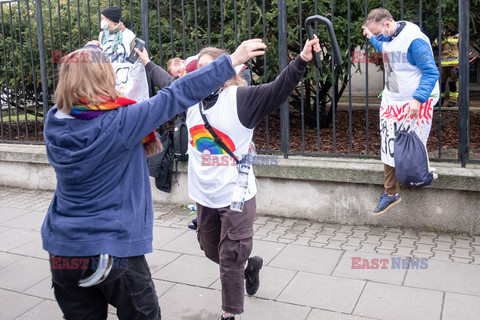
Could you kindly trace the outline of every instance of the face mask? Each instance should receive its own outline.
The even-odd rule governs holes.
[[[391,38],[390,29],[388,29],[388,34],[387,36],[383,34],[385,27],[386,26],[383,26],[382,31],[383,32],[379,35],[375,37],[378,41],[386,42],[390,42],[392,40]]]
[[[100,25],[101,29],[106,30],[108,28],[108,24],[106,20],[101,20],[101,24]]]

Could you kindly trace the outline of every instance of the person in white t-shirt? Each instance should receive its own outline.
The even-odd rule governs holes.
[[[248,173],[248,187],[242,213],[231,210],[230,205],[238,174],[237,164],[233,157],[229,155],[211,134],[201,114],[203,113],[218,137],[237,159],[242,159],[249,151],[255,126],[285,101],[301,80],[308,64],[312,57],[312,50],[321,51],[316,36],[314,40],[307,41],[300,55],[287,66],[273,82],[249,87],[238,73],[205,99],[187,110],[186,122],[189,133],[188,189],[190,198],[196,202],[198,227],[197,236],[201,248],[208,258],[219,265],[222,291],[222,319],[234,320],[235,316],[244,312],[244,296],[245,288],[248,295],[254,295],[259,287],[259,272],[263,265],[262,257],[250,257],[253,246],[253,224],[255,219],[257,186],[253,170]],[[148,55],[145,50],[138,53],[155,84],[161,88],[175,79],[148,59]],[[225,50],[209,47],[200,51],[198,61],[198,72],[205,66],[224,54]]]

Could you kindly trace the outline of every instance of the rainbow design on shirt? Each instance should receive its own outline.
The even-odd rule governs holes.
[[[190,128],[190,135],[192,138],[190,142],[193,147],[200,152],[203,153],[207,150],[209,154],[226,154],[226,152],[215,142],[213,137],[205,126],[206,125],[201,124]],[[227,135],[220,131],[212,127],[217,135],[230,150],[234,152],[236,148],[233,142]]]

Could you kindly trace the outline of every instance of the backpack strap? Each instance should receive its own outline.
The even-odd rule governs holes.
[[[199,110],[203,120],[205,124],[205,126],[212,136],[217,144],[228,154],[236,161],[237,165],[239,164],[239,160],[238,159],[233,153],[225,144],[221,139],[216,133],[209,123],[205,115],[203,114],[202,109],[203,105],[203,101],[200,101],[199,106]]]

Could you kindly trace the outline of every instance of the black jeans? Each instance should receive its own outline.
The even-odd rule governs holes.
[[[97,257],[61,257],[50,255],[52,278],[52,284],[56,299],[66,320],[102,320],[107,319],[108,304],[113,305],[117,310],[117,315],[120,320],[151,319],[161,319],[161,312],[155,288],[145,256],[118,258],[107,278],[100,284],[85,288],[78,286],[78,281],[91,273],[92,265]]]

